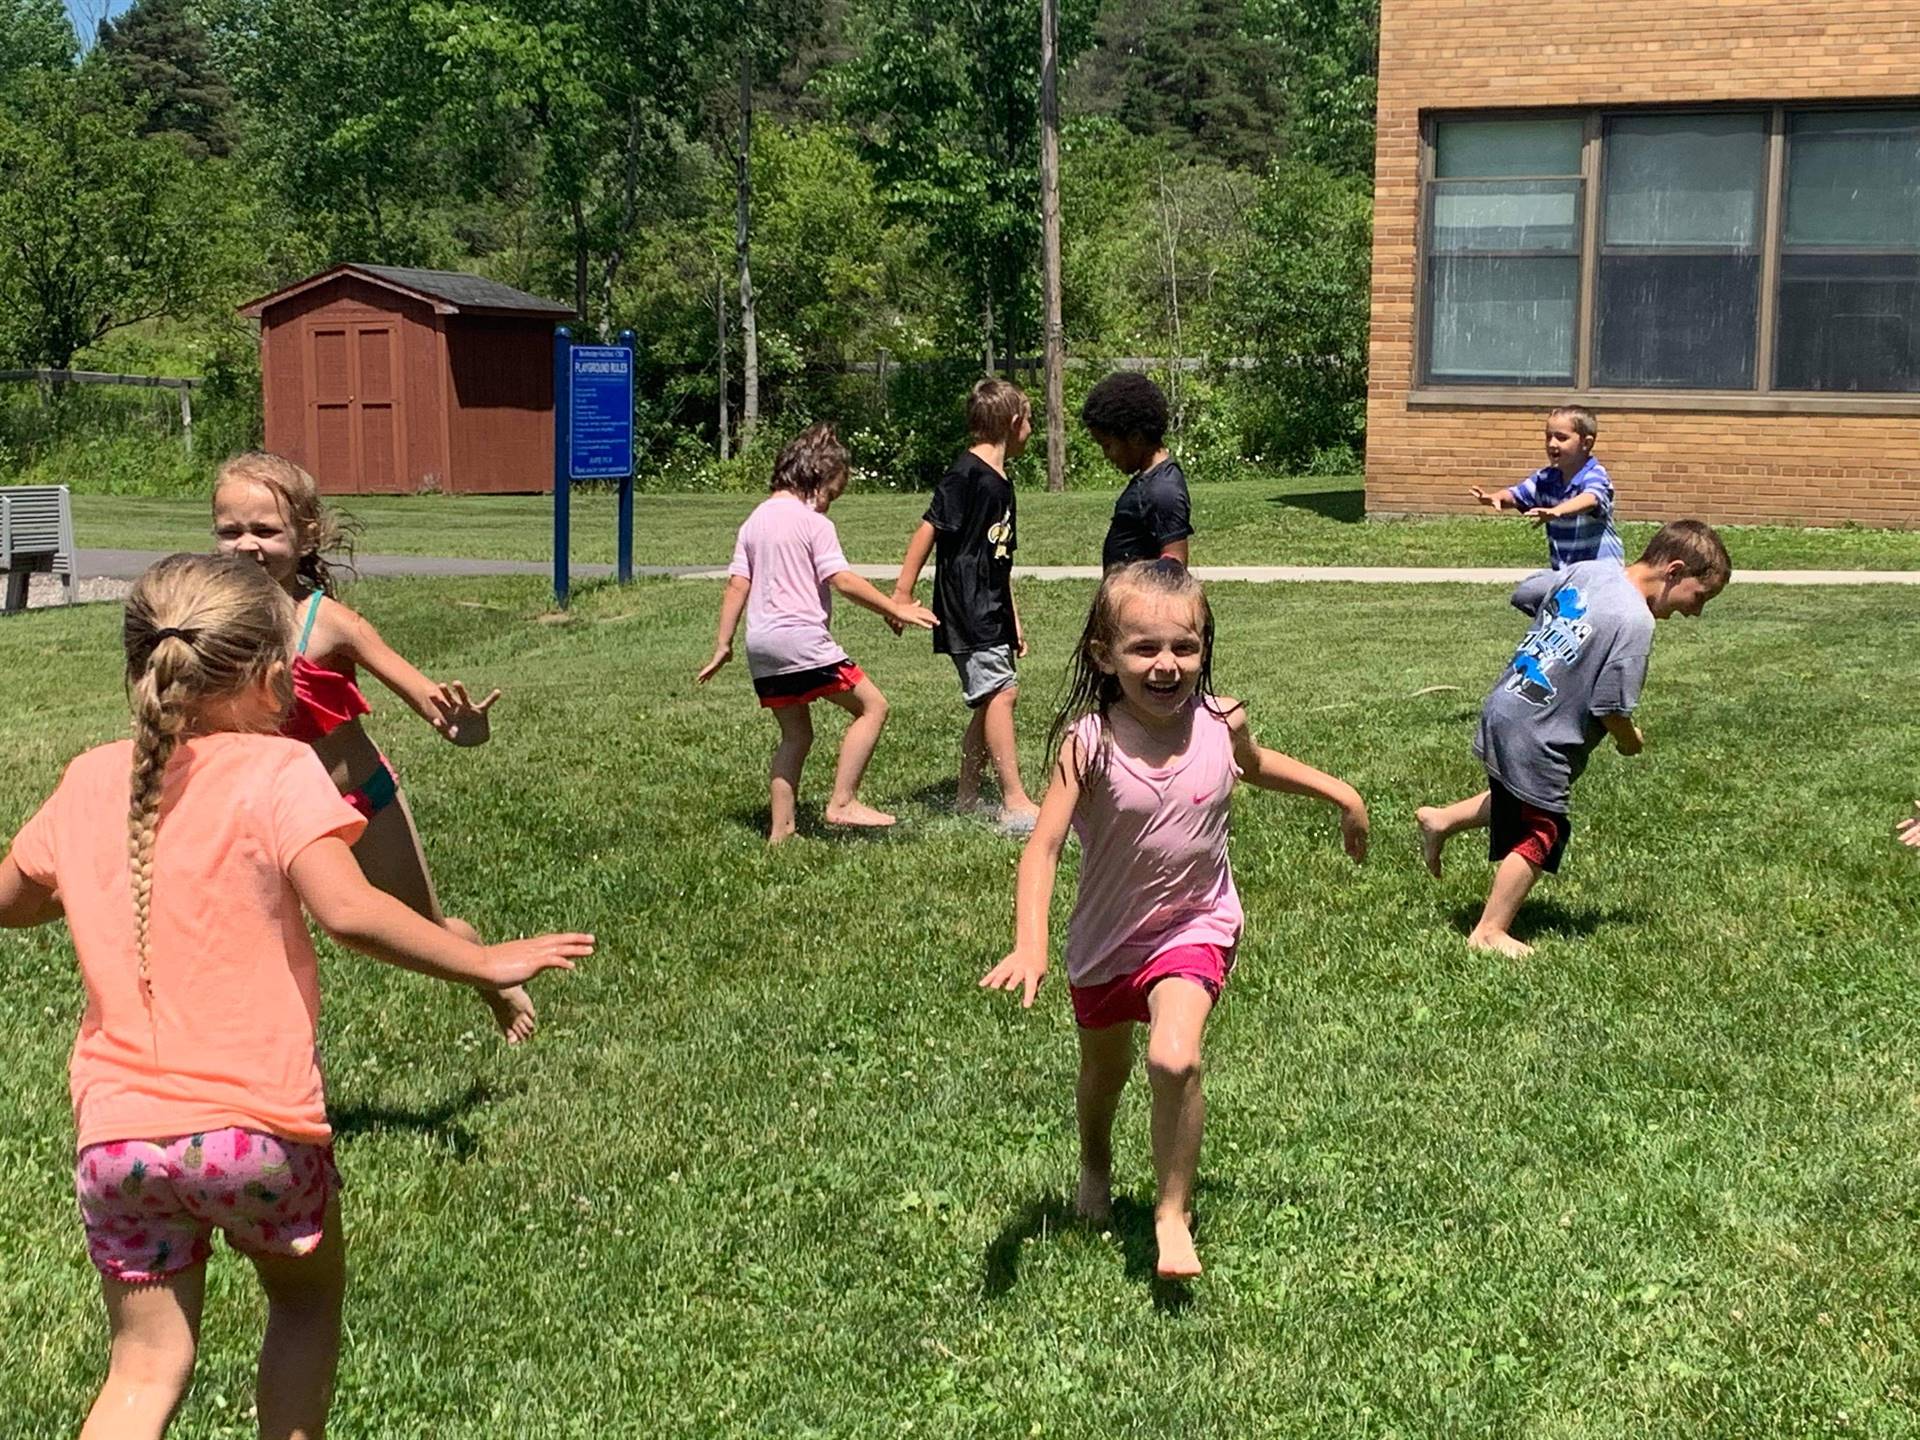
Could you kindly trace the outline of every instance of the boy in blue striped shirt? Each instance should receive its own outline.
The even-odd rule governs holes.
[[[1612,522],[1613,492],[1607,471],[1592,454],[1598,427],[1591,412],[1581,407],[1559,407],[1550,412],[1545,426],[1546,466],[1518,484],[1489,494],[1474,486],[1469,490],[1475,499],[1497,511],[1513,509],[1547,528],[1550,566],[1558,570],[1581,561],[1606,558],[1624,562],[1624,548]]]

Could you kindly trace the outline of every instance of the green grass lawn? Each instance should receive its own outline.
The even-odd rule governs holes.
[[[904,817],[895,836],[825,835],[816,822],[839,719],[823,719],[798,842],[771,854],[760,844],[772,723],[754,709],[743,666],[696,690],[718,590],[702,582],[583,587],[564,622],[527,581],[365,584],[351,597],[428,673],[506,686],[489,748],[456,751],[378,695],[374,729],[401,769],[449,908],[496,936],[556,926],[597,931],[598,957],[536,988],[544,1028],[522,1052],[497,1047],[471,997],[324,946],[324,1050],[354,1256],[336,1426],[340,1436],[1282,1436],[1777,1437],[1920,1434],[1919,1068],[1912,960],[1920,872],[1887,832],[1914,792],[1912,706],[1920,619],[1905,592],[1731,589],[1701,621],[1663,624],[1643,706],[1644,756],[1598,755],[1579,791],[1569,867],[1522,914],[1538,955],[1518,964],[1464,950],[1489,869],[1464,841],[1438,884],[1416,862],[1413,807],[1476,788],[1472,717],[1522,625],[1490,587],[1216,587],[1221,689],[1247,700],[1263,740],[1354,780],[1374,807],[1375,856],[1359,871],[1342,859],[1329,812],[1251,791],[1236,800],[1235,865],[1249,920],[1239,966],[1209,1039],[1211,1116],[1198,1198],[1205,1279],[1183,1294],[1153,1284],[1143,1084],[1122,1110],[1118,1224],[1104,1235],[1071,1224],[1073,1031],[1058,974],[1032,1015],[975,987],[1009,942],[1016,843],[942,811],[962,717],[948,662],[851,611],[840,632],[896,705],[867,793]],[[104,1327],[72,1200],[65,1063],[82,1000],[64,930],[0,934],[0,1334],[0,1435],[70,1434],[102,1371]],[[124,733],[115,608],[99,605],[0,620],[0,835],[10,834],[80,748]],[[175,1435],[243,1436],[262,1307],[246,1266],[217,1254],[198,1381]],[[1029,585],[1022,604],[1036,642],[1021,725],[1030,768],[1088,586]]]
[[[1486,515],[1366,521],[1359,478],[1269,477],[1195,486],[1195,564],[1301,564],[1523,566],[1545,563],[1545,537],[1523,519]],[[360,545],[366,552],[545,561],[552,557],[551,501],[544,497],[364,497],[347,503],[366,528]],[[1737,565],[1744,568],[1920,568],[1920,531],[1730,526],[1726,534]],[[724,564],[730,556],[735,531],[760,495],[641,495],[635,501],[635,559],[640,564]],[[207,507],[191,501],[78,496],[74,501],[79,543],[93,548],[198,549],[208,544]],[[1095,564],[1115,496],[1111,490],[1079,490],[1057,495],[1024,491],[1020,497],[1020,562],[1034,565]],[[924,494],[857,492],[842,499],[831,512],[850,558],[859,563],[896,564],[928,501]],[[583,492],[573,505],[573,559],[608,562],[614,558],[615,514],[611,496]],[[1655,526],[1636,522],[1623,526],[1623,538],[1633,554]]]

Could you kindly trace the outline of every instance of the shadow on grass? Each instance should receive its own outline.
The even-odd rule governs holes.
[[[1156,1247],[1152,1207],[1127,1196],[1116,1196],[1111,1223],[1098,1228],[1077,1215],[1066,1197],[1052,1192],[1028,1203],[1004,1225],[983,1256],[983,1290],[989,1300],[1002,1298],[1017,1285],[1024,1248],[1031,1241],[1048,1239],[1057,1232],[1076,1232],[1090,1237],[1109,1232],[1121,1250],[1126,1278],[1149,1287],[1154,1308],[1162,1314],[1179,1315],[1193,1304],[1192,1288],[1187,1282],[1164,1280],[1155,1273]]]
[[[475,1110],[491,1102],[497,1095],[492,1087],[476,1079],[462,1093],[427,1107],[410,1109],[351,1102],[330,1111],[330,1120],[336,1138],[392,1132],[411,1132],[432,1137],[448,1150],[458,1163],[464,1163],[478,1153],[479,1139],[460,1121]]]
[[[1357,524],[1365,521],[1365,494],[1361,488],[1347,488],[1275,495],[1268,497],[1268,504],[1276,506],[1306,510],[1327,520],[1343,524]]]
[[[1586,938],[1606,927],[1633,923],[1641,918],[1641,912],[1632,906],[1591,906],[1569,907],[1552,899],[1530,900],[1522,906],[1512,928],[1513,937],[1525,943],[1532,943],[1536,938],[1549,936]],[[1471,934],[1480,917],[1482,905],[1477,903],[1455,907],[1451,915],[1453,928],[1463,937]]]

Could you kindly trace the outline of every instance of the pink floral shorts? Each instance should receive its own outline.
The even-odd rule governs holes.
[[[232,1248],[250,1256],[305,1256],[320,1246],[329,1198],[340,1184],[330,1145],[296,1143],[245,1128],[229,1128],[167,1140],[106,1142],[79,1151],[74,1178],[91,1261],[104,1276],[132,1285],[154,1282],[209,1258],[211,1232],[221,1230]]]

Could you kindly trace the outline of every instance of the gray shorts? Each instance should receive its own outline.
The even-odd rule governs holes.
[[[965,703],[971,708],[978,708],[988,702],[994,695],[1016,683],[1014,647],[1004,644],[949,656],[958,672]]]

